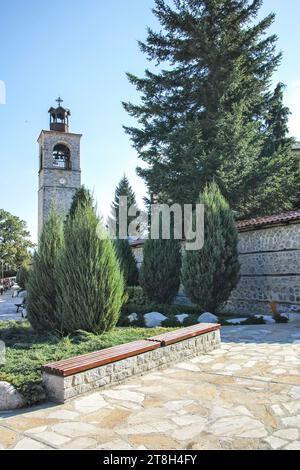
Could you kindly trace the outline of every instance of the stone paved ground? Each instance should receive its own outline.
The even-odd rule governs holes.
[[[21,298],[16,297],[12,298],[12,291],[7,291],[7,292],[2,295],[2,297],[0,294],[0,321],[13,320],[21,320],[21,312],[17,314],[16,312],[16,308],[15,304],[21,302]]]
[[[0,414],[0,448],[9,449],[152,449],[300,449],[300,346],[299,341],[300,323],[289,324],[223,328],[223,343],[221,349],[176,365],[170,368],[130,379],[125,384],[77,398],[62,406],[48,404],[25,411]]]

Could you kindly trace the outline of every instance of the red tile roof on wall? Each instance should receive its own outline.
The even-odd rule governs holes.
[[[299,220],[300,220],[300,210],[296,210],[298,211],[293,211],[267,216],[249,219],[247,220],[238,221],[237,224],[239,231],[242,231],[250,228],[254,228],[269,225],[293,222]]]
[[[300,220],[300,209],[296,211],[285,212],[284,213],[261,217],[254,218],[246,220],[242,220],[237,222],[237,227],[239,231],[245,231],[250,229],[258,228],[264,226],[286,223],[294,222]],[[146,239],[138,239],[130,242],[130,245],[134,248],[140,247],[145,243]]]
[[[142,246],[145,242],[147,240],[143,239],[138,239],[136,240],[130,241],[130,243],[131,247],[136,248]]]

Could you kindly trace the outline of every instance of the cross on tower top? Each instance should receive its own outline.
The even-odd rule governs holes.
[[[56,98],[56,103],[57,101],[60,108],[61,104],[61,103],[65,100],[61,99],[60,95],[57,100]]]

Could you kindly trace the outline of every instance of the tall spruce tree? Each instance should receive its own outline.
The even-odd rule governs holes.
[[[233,288],[237,285],[239,278],[240,265],[238,259],[238,233],[233,214],[228,204],[222,195],[217,185],[214,182],[205,188],[204,192],[200,197],[200,202],[205,205],[204,222],[204,247],[200,250],[186,251],[183,258],[182,271],[182,280],[186,293],[195,304],[203,311],[208,310],[214,312],[225,302],[227,301]]]
[[[54,332],[60,330],[60,323],[57,317],[57,302],[56,277],[55,270],[57,261],[61,257],[64,244],[63,220],[54,207],[50,212],[49,217],[44,226],[39,242],[38,250],[34,257],[33,264],[27,284],[28,297],[26,302],[28,319],[34,329],[40,332]]]
[[[112,203],[112,212],[108,222],[109,226],[113,228],[115,227],[116,233],[116,238],[114,242],[116,252],[124,277],[125,286],[133,286],[138,285],[138,279],[139,275],[136,261],[127,238],[129,234],[128,231],[130,223],[135,219],[128,215],[128,211],[131,206],[134,206],[137,210],[136,198],[135,194],[125,173],[117,186],[115,192],[114,200]],[[119,227],[120,227],[119,220],[119,216],[122,196],[127,196],[127,207],[122,208],[127,212],[127,226],[125,229],[125,233],[121,234],[122,238],[120,238]],[[126,239],[123,238],[125,235]]]
[[[147,167],[137,169],[139,175],[144,178],[149,190],[159,202],[194,203],[207,183],[216,180],[237,217],[254,216],[293,208],[298,204],[300,183],[300,167],[298,158],[292,151],[293,140],[287,138],[287,122],[288,110],[282,104],[282,84],[278,85],[273,92],[270,87],[272,75],[280,63],[281,55],[276,52],[276,35],[268,35],[268,30],[274,20],[274,13],[257,22],[257,17],[263,0],[174,0],[172,4],[164,0],[155,0],[154,13],[161,25],[160,33],[149,29],[146,42],[140,42],[141,51],[146,54],[148,59],[159,66],[157,74],[147,69],[143,79],[128,73],[128,78],[141,94],[142,104],[123,103],[125,108],[131,116],[137,119],[138,127],[125,127],[141,160],[147,163]]]
[[[136,198],[135,194],[130,184],[128,179],[125,174],[124,174],[117,186],[115,190],[114,200],[111,205],[111,215],[108,222],[110,227],[113,227],[115,224],[116,232],[116,238],[120,238],[119,229],[119,218],[121,203],[121,197],[127,197],[127,207],[123,207],[124,212],[127,211],[127,230],[125,229],[126,235],[124,232],[124,236],[127,237],[128,235],[128,228],[130,224],[134,219],[134,217],[128,215],[128,211],[132,205],[134,207],[137,209]]]

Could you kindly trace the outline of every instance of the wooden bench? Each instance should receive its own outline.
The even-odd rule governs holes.
[[[157,349],[160,347],[160,342],[142,340],[116,346],[98,351],[79,356],[45,365],[42,368],[43,372],[59,376],[66,377],[82,372],[86,371],[105,365],[119,361],[130,357],[139,355],[143,353]]]
[[[207,324],[203,323],[180,329],[171,332],[165,333],[148,338],[149,341],[160,342],[162,346],[167,346],[191,338],[214,331],[219,330],[221,326],[220,324]]]
[[[214,350],[220,346],[219,324],[200,324],[155,336],[146,339],[117,346],[48,364],[42,366],[43,376],[43,382],[49,398],[55,402],[62,403],[74,397],[93,390],[119,383],[131,376],[142,374],[151,370],[158,369],[185,359]],[[205,341],[198,341],[199,335],[204,335]],[[113,367],[109,366],[113,363]]]

